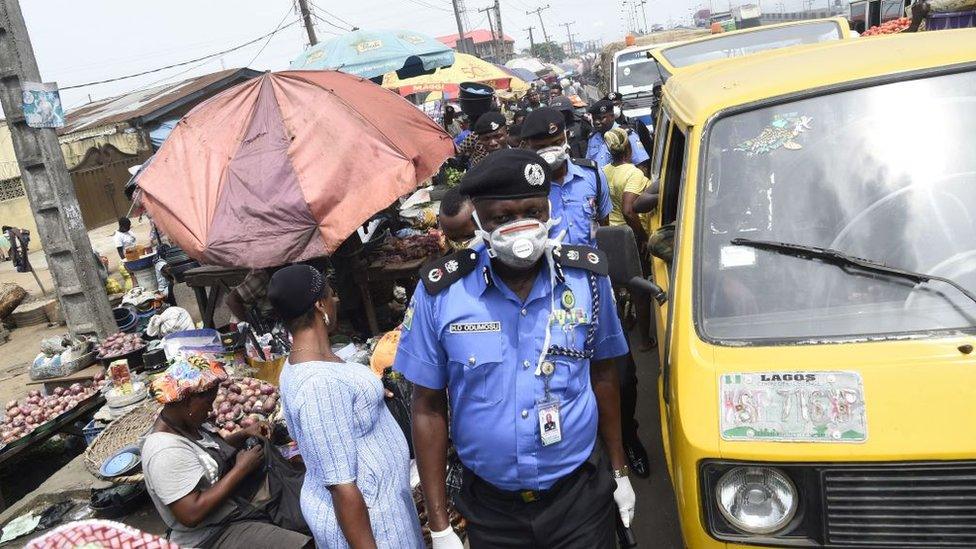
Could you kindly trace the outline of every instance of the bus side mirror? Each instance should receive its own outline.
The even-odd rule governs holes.
[[[644,277],[635,237],[632,229],[625,225],[607,227],[600,227],[597,231],[597,247],[607,255],[609,274],[612,283],[617,286],[625,286],[637,293],[650,295],[660,303],[664,303],[667,299],[666,292],[653,282]]]

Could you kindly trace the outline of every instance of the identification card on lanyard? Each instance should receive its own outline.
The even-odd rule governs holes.
[[[544,377],[545,391],[544,397],[536,403],[536,407],[539,424],[541,441],[544,447],[557,443],[561,441],[561,428],[560,405],[559,400],[551,395],[549,388],[549,382],[555,370],[555,365],[550,361],[543,362],[541,370]]]

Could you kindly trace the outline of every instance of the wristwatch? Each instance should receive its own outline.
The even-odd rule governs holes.
[[[613,475],[615,479],[623,478],[628,477],[630,473],[630,469],[628,465],[625,465],[619,469],[613,469]]]

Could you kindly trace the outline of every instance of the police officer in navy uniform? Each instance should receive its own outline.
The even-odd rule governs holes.
[[[563,114],[554,108],[544,107],[534,111],[527,116],[522,128],[523,146],[538,153],[547,163],[552,173],[552,187],[550,193],[551,217],[560,221],[553,228],[552,236],[565,232],[563,243],[596,246],[596,227],[606,225],[612,208],[606,177],[593,161],[571,158],[569,153],[570,148]]]
[[[446,511],[445,471],[449,432],[464,468],[462,489],[455,505],[468,522],[470,548],[614,548],[614,522],[618,515],[627,527],[633,518],[635,499],[621,442],[617,371],[613,361],[628,349],[614,306],[605,255],[594,248],[558,244],[549,238],[551,173],[544,159],[525,149],[498,150],[466,173],[458,189],[474,201],[476,222],[485,244],[438,259],[421,269],[421,282],[406,313],[394,368],[415,384],[412,408],[414,445],[435,549],[459,549],[463,545],[450,527]]]

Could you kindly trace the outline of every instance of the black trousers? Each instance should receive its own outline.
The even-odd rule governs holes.
[[[632,353],[628,351],[626,355],[617,359],[620,389],[620,403],[621,411],[620,415],[622,436],[625,444],[638,439],[638,422],[636,418],[637,392],[637,384],[636,365]]]
[[[457,510],[468,520],[468,537],[471,549],[505,548],[532,549],[612,549],[616,547],[615,530],[616,507],[612,497],[615,486],[607,456],[598,442],[591,456],[576,470],[559,481],[548,490],[534,493],[536,500],[527,502],[521,493],[500,490],[465,468],[462,489],[456,503]]]

